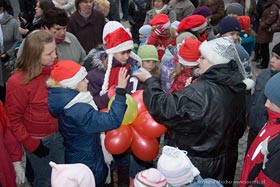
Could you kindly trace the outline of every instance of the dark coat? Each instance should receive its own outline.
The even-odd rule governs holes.
[[[227,64],[214,65],[198,78],[197,82],[192,84],[180,91],[171,94],[167,94],[160,88],[160,83],[153,78],[148,79],[144,83],[144,92],[143,94],[144,102],[150,113],[154,118],[158,122],[165,125],[170,129],[173,136],[174,146],[187,151],[190,158],[194,164],[200,171],[203,177],[208,177],[218,179],[223,179],[226,162],[231,162],[231,160],[227,160],[226,153],[228,148],[238,144],[238,139],[241,138],[246,127],[245,120],[245,84],[242,83],[243,77],[238,71],[238,67],[233,60]]]
[[[102,38],[103,29],[105,24],[105,19],[104,15],[100,12],[96,10],[93,9],[92,13],[88,19],[85,19],[78,11],[78,10],[73,13],[70,17],[68,27],[67,25],[67,30],[76,36],[80,43],[87,53],[92,49],[97,47],[98,45],[103,43]]]
[[[276,32],[278,27],[280,27],[279,22],[279,18],[280,0],[268,0],[265,4],[263,13],[262,14],[259,25],[257,33],[257,43],[261,43],[260,44],[264,43],[268,43],[272,42],[273,38],[274,32]]]

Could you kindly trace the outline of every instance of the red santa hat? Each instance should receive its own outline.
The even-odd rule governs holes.
[[[202,43],[198,40],[191,38],[186,38],[183,42],[179,49],[178,53],[179,63],[186,66],[197,66],[198,64],[198,62],[197,62],[200,57],[200,54],[199,47],[201,44]]]
[[[152,20],[151,20],[149,24],[152,26],[161,25],[159,24],[163,25],[163,26],[165,29],[170,27],[171,25],[169,18],[166,14],[159,14],[155,16],[154,16]]]
[[[75,89],[80,81],[81,81],[86,77],[87,73],[86,69],[82,66],[75,62],[71,60],[62,60],[55,64],[51,72],[51,76],[55,81],[59,83],[63,86],[69,88]]]
[[[248,16],[238,16],[237,18],[240,23],[241,26],[241,30],[244,30],[247,34],[250,28],[250,17]]]
[[[108,62],[107,69],[105,74],[104,81],[102,86],[102,90],[100,91],[100,95],[104,95],[108,91],[108,87],[111,68],[112,66],[113,54],[133,49],[134,47],[133,41],[129,30],[124,28],[122,24],[116,21],[110,21],[105,24],[103,31],[103,41],[106,47],[106,52],[108,55]]]
[[[177,32],[179,33],[187,30],[196,31],[200,30],[206,27],[207,25],[207,21],[205,17],[200,15],[190,15],[192,16],[185,17],[180,23],[178,27],[178,28]]]

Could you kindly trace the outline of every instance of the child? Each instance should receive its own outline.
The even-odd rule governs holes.
[[[168,93],[173,93],[177,91],[182,90],[185,86],[187,79],[188,79],[193,76],[194,69],[198,66],[198,62],[197,62],[200,57],[199,47],[201,43],[201,42],[195,39],[190,38],[186,38],[183,42],[179,48],[178,55],[178,62],[179,62],[176,67],[170,75],[170,78],[174,80],[172,84],[171,88]]]
[[[140,43],[138,48],[139,48],[143,45],[146,44],[146,43],[148,39],[151,34],[151,28],[153,28],[149,25],[143,25],[139,30],[139,41]]]
[[[48,106],[53,115],[58,117],[60,131],[63,135],[66,148],[65,153],[65,163],[82,163],[88,166],[92,171],[95,176],[96,184],[100,185],[104,183],[107,175],[107,167],[104,161],[100,139],[100,132],[102,132],[118,128],[121,124],[125,112],[127,107],[125,103],[126,99],[125,94],[126,93],[125,89],[129,75],[127,76],[127,70],[124,68],[120,68],[118,75],[118,84],[116,90],[116,97],[108,113],[104,112],[98,112],[97,106],[94,102],[92,97],[87,89],[88,80],[85,78],[87,74],[86,69],[73,61],[65,60],[57,63],[52,69],[50,78],[47,80],[48,94]]]
[[[167,187],[168,185],[166,179],[161,173],[160,171],[154,168],[150,168],[150,169],[145,170],[138,173],[135,178],[134,183],[134,187],[150,187],[148,186],[157,187]]]
[[[95,180],[92,171],[85,165],[80,163],[74,164],[57,164],[53,162],[48,163],[52,168],[51,181],[52,187],[95,187]]]
[[[200,173],[198,169],[193,165],[191,161],[188,157],[187,155],[187,151],[184,151],[174,147],[168,146],[164,146],[162,151],[162,155],[160,156],[157,164],[157,168],[165,177],[167,181],[168,185],[175,187],[194,187],[198,186],[203,187],[222,187],[222,185],[217,181],[213,179],[209,178],[203,179],[200,175]]]
[[[153,45],[157,48],[158,52],[159,60],[161,60],[166,48],[169,46],[175,46],[176,44],[176,33],[174,30],[170,29],[171,24],[169,19],[167,15],[165,14],[157,14],[150,22],[151,27],[152,25],[152,32],[147,42],[147,44]]]
[[[141,66],[141,59],[135,54],[130,51],[134,48],[131,34],[128,30],[124,28],[122,24],[116,21],[109,21],[105,26],[103,32],[103,40],[106,47],[106,53],[101,53],[100,60],[93,59],[93,65],[87,76],[89,83],[88,88],[91,93],[96,104],[99,109],[107,108],[109,100],[113,95],[118,79],[118,74],[121,68],[123,67],[127,68],[128,74],[131,74],[133,69]],[[127,152],[119,155],[113,155],[116,162],[117,167],[118,179],[118,185],[129,185],[129,174],[130,154]],[[142,89],[143,85],[138,80],[136,77],[129,77],[128,83],[125,89],[128,94],[134,93],[137,90]]]
[[[247,181],[247,183],[240,183],[239,187],[249,186],[245,184],[250,184],[253,186],[257,185],[262,186],[270,186],[275,187],[280,185],[280,167],[279,163],[280,159],[280,122],[280,91],[279,87],[280,81],[280,73],[278,73],[269,79],[264,89],[264,93],[267,98],[265,105],[267,109],[268,116],[268,120],[264,127],[261,130],[253,142],[246,155],[241,174],[240,181]]]
[[[152,75],[158,78],[160,78],[159,65],[158,55],[157,50],[154,45],[144,45],[140,47],[138,51],[138,56],[141,58],[142,62],[142,67],[149,71]]]

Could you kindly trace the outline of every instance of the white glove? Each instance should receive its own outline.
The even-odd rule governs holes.
[[[13,164],[16,174],[16,184],[20,186],[21,185],[23,185],[26,181],[25,174],[25,170],[22,164],[22,162],[18,161],[17,162],[13,162]]]

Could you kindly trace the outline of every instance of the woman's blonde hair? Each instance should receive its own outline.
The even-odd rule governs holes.
[[[59,87],[64,88],[66,87],[62,86],[59,82],[56,81],[51,77],[50,76],[46,82],[46,87],[51,88]]]
[[[42,69],[41,58],[42,53],[46,44],[54,42],[54,39],[50,32],[46,31],[36,31],[34,32],[29,34],[26,38],[23,47],[22,54],[20,55],[18,59],[18,63],[16,65],[16,70],[25,72],[25,78],[24,83],[26,84],[36,77],[41,74]]]

